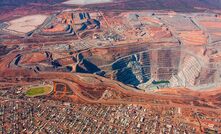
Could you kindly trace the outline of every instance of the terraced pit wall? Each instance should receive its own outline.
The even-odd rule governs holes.
[[[169,81],[169,87],[192,87],[208,84],[215,83],[217,77],[217,70],[213,69],[208,65],[202,65],[200,60],[199,55],[193,55],[184,49],[184,50],[179,47],[166,47],[162,48],[140,47],[139,49],[134,47],[114,47],[106,49],[102,48],[97,48],[88,52],[81,54],[81,58],[96,66],[99,71],[93,72],[106,77],[117,80],[125,84],[130,85],[137,87],[141,84],[147,83],[151,81]],[[86,68],[90,69],[90,65]],[[83,64],[80,66],[84,66]]]

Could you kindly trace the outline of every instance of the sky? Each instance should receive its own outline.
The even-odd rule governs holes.
[[[67,0],[69,1],[63,3],[68,4],[77,4],[84,5],[89,4],[102,3],[110,2],[113,0]]]

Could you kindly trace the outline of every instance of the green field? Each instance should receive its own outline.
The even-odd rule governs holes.
[[[26,95],[30,97],[33,97],[45,95],[49,94],[52,90],[52,87],[50,86],[40,86],[38,87],[34,87],[28,88],[30,89],[26,91]]]

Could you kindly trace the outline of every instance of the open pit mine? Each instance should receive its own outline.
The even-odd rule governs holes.
[[[198,1],[188,1],[185,8],[178,2],[185,3],[184,1],[162,1],[157,5],[148,0],[142,0],[135,3],[129,0],[96,0],[90,1],[82,0],[53,1],[47,0],[43,1],[23,2],[10,6],[13,0],[7,1],[3,0],[0,19],[0,133],[4,134],[11,133],[24,133],[79,134],[83,133],[88,134],[113,134],[117,133],[122,134],[150,134],[172,133],[176,134],[221,133],[221,12],[219,0],[217,6],[212,2]],[[13,7],[17,7],[12,11],[2,14]],[[149,2],[154,9],[144,5]],[[177,7],[171,8],[174,3]]]

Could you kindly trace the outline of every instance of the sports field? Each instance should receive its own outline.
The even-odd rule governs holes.
[[[26,95],[30,97],[34,97],[38,96],[47,95],[51,93],[52,91],[52,87],[48,85],[49,86],[42,86],[34,87],[28,88],[30,89],[26,91]]]

